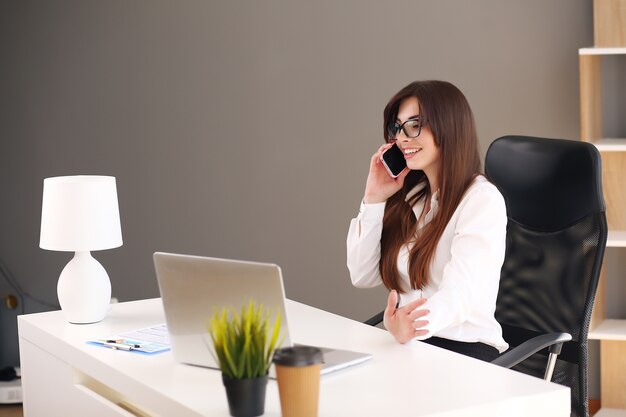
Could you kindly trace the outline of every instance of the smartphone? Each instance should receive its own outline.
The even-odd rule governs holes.
[[[402,171],[406,168],[406,161],[402,152],[396,144],[395,144],[381,155],[381,160],[391,177],[394,178],[398,177]]]

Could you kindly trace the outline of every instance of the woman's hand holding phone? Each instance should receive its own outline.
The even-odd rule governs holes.
[[[372,157],[370,163],[370,168],[367,180],[363,203],[370,204],[384,202],[390,197],[402,188],[406,176],[410,170],[406,168],[395,178],[391,177],[381,160],[382,154],[393,146],[393,144],[385,144],[379,148],[377,152]]]

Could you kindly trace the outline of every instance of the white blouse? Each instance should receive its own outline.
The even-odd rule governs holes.
[[[507,218],[504,199],[495,186],[482,176],[478,176],[466,192],[440,238],[430,269],[429,284],[422,290],[411,290],[408,271],[409,245],[402,246],[398,258],[398,270],[401,277],[401,287],[405,292],[401,297],[401,307],[422,296],[428,300],[422,308],[431,312],[422,319],[428,320],[428,335],[414,339],[421,340],[434,336],[464,342],[481,342],[494,347],[502,354],[508,347],[502,336],[502,329],[494,316],[501,269],[504,260]],[[353,285],[362,288],[374,287],[382,284],[379,267],[383,218],[386,202],[373,204],[361,204],[359,215],[351,221],[347,239],[347,263]],[[431,196],[430,210],[418,228],[431,221],[439,206],[438,193]],[[421,199],[413,208],[416,218],[420,218],[425,203]],[[419,190],[420,185],[411,191],[409,197]]]

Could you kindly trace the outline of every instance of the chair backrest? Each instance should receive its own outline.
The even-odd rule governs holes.
[[[508,216],[506,256],[502,270],[495,317],[503,327],[504,338],[513,347],[537,335],[552,332],[569,332],[574,339],[565,344],[554,372],[553,381],[570,386],[572,394],[572,414],[579,416],[588,416],[587,391],[587,335],[607,237],[607,227],[601,181],[601,161],[599,153],[593,145],[586,142],[516,136],[505,136],[494,141],[488,150],[485,163],[486,175],[504,196]],[[539,353],[514,368],[542,378],[546,363],[545,353]]]

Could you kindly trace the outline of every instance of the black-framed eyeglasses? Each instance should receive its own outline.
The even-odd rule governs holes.
[[[402,130],[407,138],[416,138],[420,135],[422,126],[424,122],[420,116],[416,116],[407,120],[401,124],[396,122],[388,126],[387,131],[389,140],[395,140],[400,131]]]

